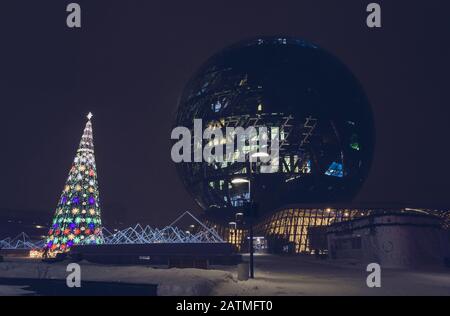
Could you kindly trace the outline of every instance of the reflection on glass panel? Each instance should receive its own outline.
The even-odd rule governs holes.
[[[333,162],[325,173],[325,175],[329,176],[342,177],[343,177],[343,167],[341,163]]]

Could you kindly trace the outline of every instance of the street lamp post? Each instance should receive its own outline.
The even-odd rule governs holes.
[[[251,179],[252,175],[251,164],[253,160],[258,161],[259,158],[265,158],[269,157],[269,153],[262,151],[256,152],[250,154],[249,160],[247,162],[247,174],[248,174],[247,178],[236,178],[231,181],[232,184],[248,183],[248,194],[249,192],[248,202],[245,208],[246,212],[246,222],[248,223],[249,233],[249,240],[250,266],[250,278],[254,278],[254,242],[253,225],[253,221],[256,216],[257,210],[257,204],[253,202],[253,198],[251,194]]]
[[[249,231],[250,243],[250,278],[254,279],[254,245],[253,241],[254,237],[253,230],[253,220],[251,214],[250,215]],[[252,210],[253,205],[250,202],[250,206],[251,210],[249,211],[253,212],[253,208]]]
[[[245,206],[245,214],[244,216],[248,225],[249,233],[249,254],[250,258],[249,267],[250,273],[249,277],[254,279],[254,248],[253,241],[254,237],[253,230],[253,219],[255,211],[256,206],[252,203],[251,188],[251,181],[248,179],[240,178],[236,178],[231,181],[232,184],[248,183],[249,201]]]

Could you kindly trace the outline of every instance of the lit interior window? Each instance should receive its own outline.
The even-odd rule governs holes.
[[[325,175],[329,176],[342,177],[343,177],[343,167],[341,163],[333,162],[325,173]]]

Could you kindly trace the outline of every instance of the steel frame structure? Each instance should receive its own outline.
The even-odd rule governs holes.
[[[103,232],[103,243],[111,245],[130,244],[168,243],[226,243],[217,233],[214,229],[208,227],[200,221],[193,215],[187,211],[180,216],[168,226],[162,229],[153,228],[148,225],[144,227],[140,224],[112,233],[104,227]],[[199,229],[194,233],[185,231],[174,225],[187,215],[191,217],[195,222],[199,224]]]
[[[14,250],[18,250],[22,249],[25,250],[30,249],[28,250],[35,249],[41,249],[44,247],[45,241],[43,240],[35,241],[30,239],[30,238],[26,233],[22,232],[14,238],[8,237],[4,239],[0,240],[0,249]]]
[[[188,211],[186,211],[168,226],[161,229],[153,228],[148,225],[143,227],[140,223],[116,232],[111,232],[105,228],[102,229],[102,243],[109,245],[134,244],[165,243],[226,243],[213,228],[209,228]],[[14,238],[8,237],[0,241],[0,249],[30,249],[42,249],[44,246],[44,240],[38,241],[32,241],[26,233],[23,232]],[[195,232],[188,232],[181,229],[176,226],[178,222],[187,215],[199,225]]]

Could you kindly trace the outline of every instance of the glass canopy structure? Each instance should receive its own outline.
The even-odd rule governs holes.
[[[276,253],[289,253],[294,254],[303,253],[323,253],[327,252],[326,243],[326,228],[333,224],[346,222],[376,215],[386,214],[422,216],[432,216],[439,219],[443,229],[450,229],[450,213],[448,209],[423,208],[410,208],[402,206],[354,206],[342,204],[326,205],[305,205],[299,204],[285,207],[275,211],[257,222],[255,226],[255,236],[264,239],[264,250]],[[248,248],[248,232],[245,226],[238,222],[231,222],[227,224],[219,224],[212,222],[207,222],[228,242],[235,245],[238,249],[245,252]]]

